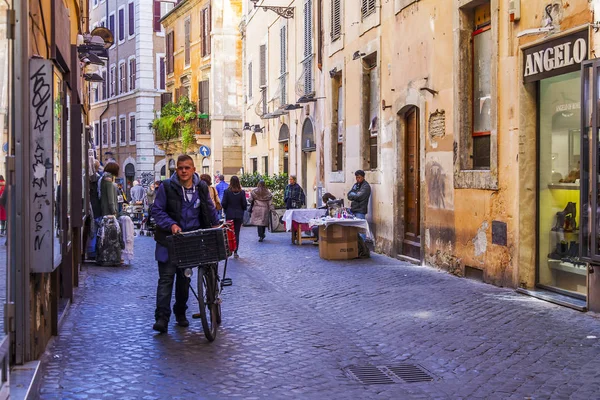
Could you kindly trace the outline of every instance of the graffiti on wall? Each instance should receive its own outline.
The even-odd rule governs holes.
[[[140,174],[139,178],[139,182],[142,187],[147,188],[154,182],[154,174],[150,172],[144,172]]]
[[[425,168],[425,177],[427,188],[428,203],[429,207],[449,210],[454,209],[453,176],[447,171],[452,171],[453,156],[452,152],[438,152],[434,153],[428,153]]]
[[[31,189],[29,197],[30,237],[32,260],[36,260],[31,266],[31,272],[51,272],[54,266],[53,257],[54,240],[53,235],[53,187],[51,179],[53,166],[52,162],[53,142],[53,98],[52,94],[53,80],[53,72],[51,60],[33,59],[30,62],[30,125],[31,137],[30,154],[31,166],[29,174]]]

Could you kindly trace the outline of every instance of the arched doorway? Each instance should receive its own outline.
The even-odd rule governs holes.
[[[398,186],[399,196],[404,198],[404,204],[399,206],[398,226],[403,229],[398,229],[397,242],[397,252],[413,259],[420,260],[421,256],[420,191],[420,127],[419,108],[415,106],[410,106],[398,114],[399,124],[399,133],[398,160],[402,160],[398,178]]]
[[[316,146],[314,138],[314,127],[310,118],[306,118],[302,128],[302,140],[301,144],[302,154],[302,185],[306,194],[306,202],[307,208],[315,208],[317,203],[316,195],[317,181],[317,163]]]
[[[210,161],[208,157],[204,157],[202,161],[202,174],[206,174],[210,175]]]
[[[279,134],[279,138],[280,162],[280,171],[286,174],[289,174],[289,138],[290,134],[288,125],[283,123],[280,129]]]
[[[128,199],[129,199],[130,195],[130,190],[133,185],[133,182],[135,178],[135,168],[134,164],[130,163],[127,163],[129,164],[126,164],[124,169],[125,181],[125,186],[124,190],[126,194]]]
[[[175,160],[171,158],[169,161],[169,174],[167,178],[169,178],[175,173],[176,169],[176,164]]]

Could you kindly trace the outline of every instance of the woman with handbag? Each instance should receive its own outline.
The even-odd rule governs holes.
[[[206,174],[202,174],[200,177],[201,180],[205,182],[208,186],[210,199],[212,200],[216,210],[218,211],[219,216],[221,216],[222,205],[219,198],[217,191],[212,185],[212,179],[210,175]]]
[[[232,176],[229,187],[224,191],[223,200],[221,203],[227,220],[233,220],[236,239],[236,249],[234,249],[234,258],[239,258],[238,252],[240,241],[240,231],[243,221],[244,213],[247,209],[248,205],[245,192],[241,187],[239,179],[237,176]]]
[[[272,202],[273,194],[267,189],[264,180],[259,180],[258,187],[251,191],[249,202],[251,211],[250,225],[257,226],[259,242],[263,242],[265,236],[266,228],[269,224],[269,220],[271,212],[274,208]]]

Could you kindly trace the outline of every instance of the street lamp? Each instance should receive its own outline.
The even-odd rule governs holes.
[[[257,4],[259,0],[251,0],[254,4],[254,8],[263,8],[265,12],[269,10],[273,11],[280,16],[286,19],[289,19],[294,17],[294,7],[272,6],[267,6],[257,5]]]

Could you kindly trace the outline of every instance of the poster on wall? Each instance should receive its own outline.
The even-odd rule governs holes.
[[[53,69],[51,60],[39,59],[30,59],[29,85],[30,91],[29,105],[31,141],[29,150],[31,163],[29,177],[31,191],[29,196],[30,234],[30,251],[32,263],[30,272],[50,272],[54,269],[53,254],[54,241],[53,234],[53,159]]]

